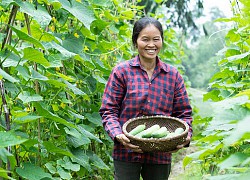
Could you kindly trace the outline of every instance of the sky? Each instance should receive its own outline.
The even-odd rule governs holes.
[[[228,18],[233,16],[232,8],[231,5],[230,0],[203,0],[203,8],[204,6],[203,13],[205,15],[195,20],[195,23],[198,25],[203,25],[205,22],[210,21],[211,21],[211,14],[210,12],[211,8],[215,7],[219,8],[219,10],[223,12],[224,15]],[[196,0],[190,0],[191,4],[194,3],[193,5],[195,5]],[[230,24],[229,22],[228,24]]]
[[[231,17],[232,15],[231,5],[229,0],[204,0],[203,4],[204,8],[204,12],[205,14],[209,14],[209,10],[213,7],[217,7],[224,13],[226,17]]]

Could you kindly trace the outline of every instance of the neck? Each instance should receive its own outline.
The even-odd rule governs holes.
[[[141,64],[144,69],[147,70],[154,70],[156,65],[156,61],[155,60],[153,61],[142,61],[141,59]]]

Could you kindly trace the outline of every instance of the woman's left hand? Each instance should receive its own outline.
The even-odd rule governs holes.
[[[169,151],[169,153],[173,153],[177,152],[184,147],[190,143],[191,138],[189,137],[187,137],[185,142],[182,144],[177,146],[175,150],[171,151]]]

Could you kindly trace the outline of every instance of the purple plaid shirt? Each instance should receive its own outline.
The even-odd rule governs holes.
[[[174,67],[162,62],[157,56],[157,63],[154,71],[151,80],[148,79],[147,72],[142,67],[140,63],[139,56],[134,57],[136,58],[118,64],[113,70],[110,76],[105,89],[101,107],[99,112],[102,118],[102,122],[105,129],[108,134],[114,141],[113,158],[117,160],[135,162],[161,164],[167,164],[171,163],[171,154],[163,152],[147,153],[140,153],[132,152],[117,141],[115,140],[115,136],[122,133],[122,127],[125,122],[131,118],[147,115],[165,115],[179,118],[187,122],[190,127],[189,136],[192,137],[192,129],[191,125],[192,121],[192,109],[190,105],[183,79],[178,71]]]

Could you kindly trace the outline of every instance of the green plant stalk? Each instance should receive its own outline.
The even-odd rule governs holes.
[[[2,80],[0,80],[0,85],[1,95],[3,107],[5,117],[6,125],[6,130],[9,131],[11,129],[10,124],[10,115],[8,107],[5,96],[5,93],[4,84]],[[7,160],[7,170],[10,171],[11,169],[9,160]],[[11,152],[11,146],[8,146],[7,148],[8,152],[12,153]],[[9,173],[8,174],[11,178],[11,174]]]
[[[41,151],[41,144],[40,146],[41,138],[41,126],[40,117],[37,122],[37,127],[38,131],[37,129],[38,133],[37,131],[38,135],[37,133],[38,139],[38,149],[37,160],[39,165],[41,166],[41,155],[40,157]],[[24,13],[25,20],[27,28],[28,34],[31,35],[30,21],[29,18],[28,14]],[[36,92],[36,94],[40,94],[39,84],[37,80],[36,79],[34,87]],[[37,65],[38,64],[34,63],[34,70],[37,71]],[[35,112],[35,109],[34,110]]]
[[[19,7],[14,5],[12,8],[11,13],[9,17],[8,25],[6,31],[6,37],[5,37],[3,42],[2,45],[1,50],[3,50],[5,46],[5,44],[6,44],[11,41],[12,31],[10,27],[10,25],[13,25],[16,17],[17,12],[19,8]]]

